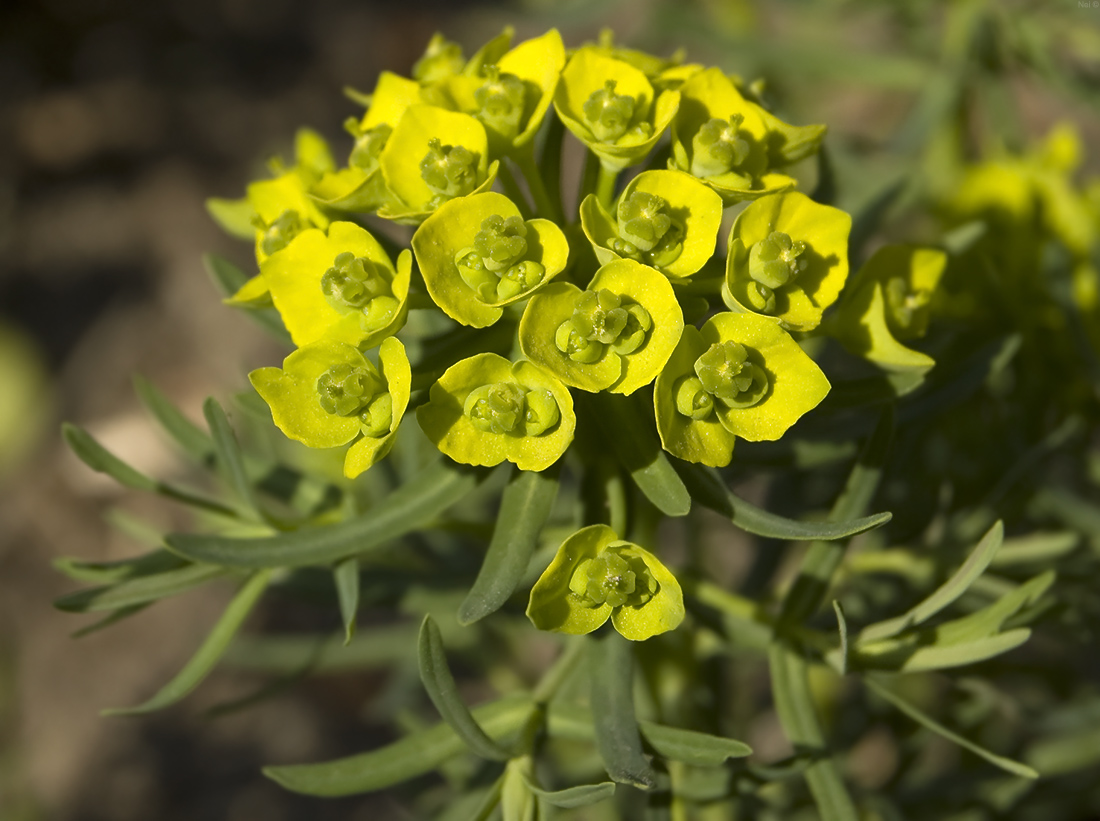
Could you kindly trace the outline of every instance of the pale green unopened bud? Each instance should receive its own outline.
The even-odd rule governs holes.
[[[381,392],[385,390],[381,380],[367,369],[347,364],[339,364],[330,368],[317,379],[316,388],[320,405],[328,413],[345,417],[357,415]]]
[[[651,599],[657,588],[657,583],[643,561],[628,559],[611,548],[592,559],[586,559],[580,563],[570,580],[570,590],[592,608],[606,604],[614,607],[643,605]]]
[[[420,163],[421,176],[430,189],[441,198],[447,199],[466,195],[473,191],[477,184],[477,156],[463,146],[443,145],[437,137],[429,140],[429,151]]]
[[[750,149],[749,144],[739,131],[744,118],[739,114],[733,114],[728,121],[715,118],[710,120],[702,126],[692,139],[692,153],[691,172],[695,177],[706,177],[718,175],[738,170],[748,157]]]
[[[905,339],[920,335],[927,325],[931,292],[925,289],[912,289],[907,279],[898,275],[887,280],[884,285],[884,293],[886,305],[886,318],[892,332],[900,339]]]
[[[698,377],[690,375],[679,378],[674,387],[674,398],[677,410],[680,414],[696,420],[705,419],[711,415],[714,407],[714,399],[705,389],[701,381]]]
[[[636,101],[632,96],[615,94],[616,80],[607,80],[602,89],[592,93],[583,106],[583,112],[588,126],[599,142],[613,142],[623,136],[630,129],[632,120],[635,114]]]
[[[282,249],[306,227],[297,210],[286,209],[268,225],[263,225],[257,217],[257,222],[263,233],[261,241],[261,249],[265,255],[271,255]]]
[[[526,412],[525,391],[514,383],[502,382],[478,387],[468,395],[464,404],[464,413],[479,430],[496,434],[525,433]]]
[[[376,170],[379,164],[379,157],[392,132],[392,127],[387,124],[383,123],[366,130],[361,130],[357,120],[351,118],[345,122],[345,127],[355,139],[355,143],[349,157],[349,165],[363,169],[368,174]]]
[[[735,408],[751,407],[763,399],[768,387],[767,377],[764,370],[749,360],[749,354],[745,347],[735,341],[730,340],[714,344],[695,361],[694,369],[703,389],[728,407]]]
[[[806,242],[792,240],[790,236],[782,232],[772,232],[768,237],[754,244],[750,250],[748,268],[750,277],[757,282],[771,289],[779,288],[796,278],[807,264],[805,259],[799,259],[806,249]]]
[[[556,400],[551,392],[545,388],[527,392],[525,397],[526,411],[524,422],[525,434],[529,436],[538,436],[553,428],[560,421],[560,410]]]
[[[518,134],[523,117],[526,93],[524,82],[517,76],[507,73],[501,73],[495,65],[485,67],[487,81],[475,91],[474,97],[479,109],[477,117],[494,131],[509,138]]]

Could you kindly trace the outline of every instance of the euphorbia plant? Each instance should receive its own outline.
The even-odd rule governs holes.
[[[168,535],[155,552],[109,570],[69,561],[70,574],[103,584],[61,602],[77,611],[113,601],[118,615],[218,576],[244,576],[244,584],[196,658],[138,712],[174,703],[205,678],[273,579],[290,595],[316,592],[317,570],[328,572],[348,643],[409,631],[408,612],[425,618],[408,648],[443,723],[351,759],[270,768],[266,774],[293,791],[329,796],[376,790],[442,768],[469,818],[535,819],[555,807],[596,806],[594,818],[672,807],[673,817],[758,817],[813,803],[825,819],[855,819],[878,799],[847,782],[818,717],[837,697],[810,690],[810,673],[857,676],[902,713],[1017,777],[1034,777],[1031,768],[961,737],[909,701],[901,678],[992,659],[1022,644],[1053,577],[979,580],[1006,538],[996,504],[954,509],[950,482],[930,510],[915,462],[966,443],[940,406],[986,380],[1005,391],[1015,342],[983,335],[998,319],[975,331],[948,305],[941,284],[981,300],[950,265],[981,245],[965,232],[884,245],[865,260],[867,215],[857,244],[851,214],[831,201],[819,152],[826,127],[786,124],[724,70],[664,60],[603,41],[567,52],[556,30],[514,46],[508,30],[471,56],[437,34],[408,78],[386,72],[347,129],[353,141],[343,165],[312,131],[299,134],[295,166],[248,185],[244,199],[211,201],[213,217],[254,246],[254,272],[209,260],[231,303],[264,323],[289,349],[284,362],[252,371],[251,426],[267,422],[306,449],[279,447],[277,460],[241,447],[221,406],[207,403],[209,434],[193,427],[148,384],[142,390],[154,413],[189,452],[224,473],[227,498],[209,498],[148,479],[117,460],[76,427],[66,434],[82,459],[129,485],[166,494],[206,513],[198,533]],[[706,669],[748,649],[767,665],[774,707],[792,754],[771,768],[743,765],[751,749],[731,736],[729,693]],[[757,541],[751,581],[737,591],[721,580],[696,524],[702,507],[719,513]],[[471,713],[459,695],[445,645],[457,650],[502,693]],[[914,586],[899,605],[868,580],[866,568],[904,568]],[[1020,183],[1047,204],[1067,192],[1048,175],[1019,164]],[[565,131],[589,159],[581,183],[560,178]],[[967,217],[984,206],[981,172],[943,210]],[[798,568],[781,575],[774,540],[811,542]],[[1078,299],[1089,322],[1097,314],[1079,241]],[[879,486],[906,514],[895,530],[879,507]],[[464,750],[492,763],[478,770],[446,768]],[[427,794],[416,811],[450,819],[447,802]],[[366,606],[385,615],[352,639],[358,614]],[[739,488],[770,495],[777,513],[747,502]],[[900,545],[943,546],[935,557]],[[969,613],[944,620],[957,601]]]

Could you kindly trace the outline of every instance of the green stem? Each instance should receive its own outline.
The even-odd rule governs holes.
[[[565,127],[563,122],[559,117],[551,115],[540,154],[542,174],[548,196],[556,206],[558,215],[564,215],[561,192],[561,169],[563,140],[565,132]]]
[[[533,218],[533,213],[527,199],[512,172],[506,160],[501,160],[497,177],[502,184],[508,197],[513,201],[520,211],[525,220]]]
[[[596,188],[596,194],[599,201],[609,212],[611,209],[615,194],[616,184],[619,172],[618,170],[609,168],[601,162],[599,166]]]
[[[553,700],[559,690],[568,680],[577,668],[578,664],[583,657],[586,643],[583,638],[574,638],[566,641],[564,650],[544,674],[532,694],[532,700],[538,704],[545,704]]]
[[[589,150],[586,154],[584,167],[576,204],[578,210],[580,205],[588,195],[595,193],[597,186],[597,181],[601,166],[599,158]]]
[[[562,210],[560,202],[560,137],[559,139],[559,151],[555,154],[551,149],[550,156],[544,159],[544,165],[541,170],[535,161],[533,145],[529,143],[518,151],[514,158],[528,184],[538,214],[559,224],[563,223]],[[555,198],[548,193],[547,180],[555,183]],[[547,149],[553,148],[548,144]]]

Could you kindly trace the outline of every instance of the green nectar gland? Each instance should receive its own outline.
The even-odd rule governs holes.
[[[895,276],[886,280],[883,289],[886,305],[886,318],[891,331],[899,338],[909,338],[920,334],[922,328],[926,327],[931,293],[926,289],[913,289],[905,277]]]
[[[673,387],[676,410],[682,415],[698,421],[708,418],[714,412],[714,397],[705,389],[701,380],[696,375],[688,375],[680,378]]]
[[[750,361],[747,349],[738,342],[728,340],[713,345],[695,361],[694,369],[702,389],[726,406],[732,408],[747,408],[756,405],[763,399],[768,387],[767,375],[762,368]]]
[[[378,169],[379,165],[379,157],[393,130],[390,125],[383,123],[366,130],[361,129],[359,121],[354,118],[349,118],[345,123],[345,128],[355,139],[355,143],[349,156],[349,165],[361,169],[369,174]]]
[[[389,278],[384,275],[382,267],[371,260],[363,257],[356,257],[350,252],[343,252],[336,257],[333,264],[321,278],[321,288],[328,303],[341,314],[359,312],[364,330],[372,331],[385,326],[399,307],[399,303],[393,294]]]
[[[492,130],[511,139],[519,133],[525,110],[526,89],[523,81],[515,75],[508,73],[501,73],[496,65],[485,66],[486,81],[474,93],[475,102],[479,107],[476,117]]]
[[[324,411],[337,416],[346,417],[358,416],[362,431],[366,436],[377,437],[382,436],[389,432],[392,419],[392,397],[378,375],[369,368],[342,363],[331,367],[318,378],[316,388],[319,403]]]
[[[640,305],[633,303],[623,304],[623,299],[606,288],[595,291],[588,290],[582,293],[578,299],[571,318],[562,323],[557,330],[555,340],[557,348],[575,361],[582,363],[591,363],[597,361],[608,347],[616,353],[623,355],[633,353],[644,345],[653,326],[651,315]]]
[[[462,146],[443,145],[438,138],[432,138],[429,142],[429,150],[420,163],[421,177],[436,196],[437,203],[471,193],[477,187],[477,155]]]
[[[603,88],[592,93],[583,105],[583,112],[586,124],[599,142],[612,143],[624,136],[630,129],[635,115],[636,99],[628,95],[615,94],[616,80],[607,80]]]
[[[540,263],[521,259],[528,253],[527,227],[519,216],[505,218],[499,215],[491,215],[482,222],[480,230],[475,236],[473,245],[456,253],[455,262],[461,277],[475,291],[481,302],[494,303],[509,299],[538,285],[544,277],[545,269]]]
[[[612,607],[639,606],[649,601],[657,591],[657,583],[649,569],[640,559],[625,557],[611,547],[594,558],[585,560],[580,563],[570,579],[569,589],[588,606],[594,608],[606,604]]]
[[[669,203],[664,197],[636,190],[620,201],[617,211],[619,237],[611,240],[610,246],[617,254],[660,267],[674,262],[681,254],[683,247],[683,228],[669,216]]]
[[[753,282],[747,290],[750,307],[763,313],[772,313],[775,309],[774,289],[794,281],[807,265],[807,260],[800,258],[808,247],[804,241],[794,241],[784,232],[773,232],[764,239],[753,244],[749,252],[748,272]]]
[[[261,248],[264,254],[269,256],[286,247],[292,239],[307,227],[304,223],[298,211],[293,209],[286,209],[269,224],[258,223],[257,227],[264,233],[261,240]]]
[[[691,171],[692,175],[702,178],[719,175],[738,170],[748,157],[750,146],[742,134],[740,127],[744,119],[743,115],[734,114],[727,120],[714,118],[705,123],[693,137]]]

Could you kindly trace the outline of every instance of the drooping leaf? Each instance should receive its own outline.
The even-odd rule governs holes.
[[[156,574],[121,580],[113,584],[74,592],[55,600],[55,607],[65,612],[89,612],[120,609],[155,601],[193,589],[211,580],[230,574],[231,570],[214,565],[189,565]]]
[[[481,757],[499,761],[509,760],[509,753],[487,735],[474,718],[462,700],[448,665],[439,629],[430,615],[426,615],[422,624],[418,641],[418,653],[420,676],[431,700],[443,718],[470,749]]]
[[[459,609],[458,617],[461,624],[468,625],[494,612],[502,606],[522,580],[539,540],[542,529],[550,515],[558,489],[558,469],[554,467],[542,472],[518,471],[504,490],[492,538],[476,580]]]
[[[64,438],[77,457],[95,471],[106,474],[127,488],[155,493],[195,507],[230,516],[235,515],[235,511],[221,503],[152,479],[124,462],[107,450],[87,432],[77,426],[66,423],[62,428]]]
[[[564,809],[573,809],[592,805],[608,799],[614,795],[616,787],[615,782],[604,782],[597,784],[586,784],[554,791],[547,791],[528,781],[527,785],[531,792],[550,805]]]
[[[603,637],[590,642],[588,664],[591,680],[591,703],[597,748],[612,780],[642,789],[652,789],[656,784],[656,774],[644,754],[634,706],[633,693],[634,669],[633,645],[617,634],[608,632]]]
[[[848,521],[822,522],[804,522],[790,519],[766,511],[744,500],[730,492],[718,472],[700,465],[679,462],[674,465],[694,499],[699,503],[727,517],[740,528],[755,535],[782,540],[834,540],[864,532],[889,522],[893,514],[885,512]]]
[[[272,767],[264,768],[264,774],[288,790],[309,795],[332,797],[363,793],[385,788],[432,771],[448,760],[468,750],[466,744],[447,723],[443,722],[373,751],[323,763]],[[519,731],[528,720],[532,706],[528,696],[516,694],[476,708],[472,711],[473,717],[492,739],[499,740]]]
[[[405,534],[428,525],[440,514],[476,488],[488,475],[487,471],[457,464],[440,458],[359,516],[334,525],[308,528],[294,532],[252,539],[242,539],[216,535],[173,534],[165,542],[175,552],[193,560],[239,567],[289,567],[332,562],[367,552]]]
[[[52,562],[54,568],[74,581],[102,584],[111,584],[125,580],[158,574],[184,566],[185,561],[166,550],[159,549],[133,558],[107,562],[89,562],[71,557],[61,557]]]
[[[198,686],[213,669],[242,624],[269,585],[271,573],[267,571],[258,571],[239,590],[225,611],[193,657],[177,675],[148,701],[134,707],[104,710],[103,715],[130,715],[152,712],[168,706],[182,699]]]
[[[360,590],[359,563],[356,558],[351,557],[336,564],[333,570],[334,579],[339,607],[345,630],[345,645],[350,644],[354,636],[355,632]]]
[[[981,746],[959,735],[938,722],[915,705],[898,694],[887,685],[884,677],[869,675],[862,678],[870,690],[917,722],[936,733],[983,758],[998,767],[1012,774],[1026,778],[1039,778],[1039,773],[1024,764],[995,754]]]

